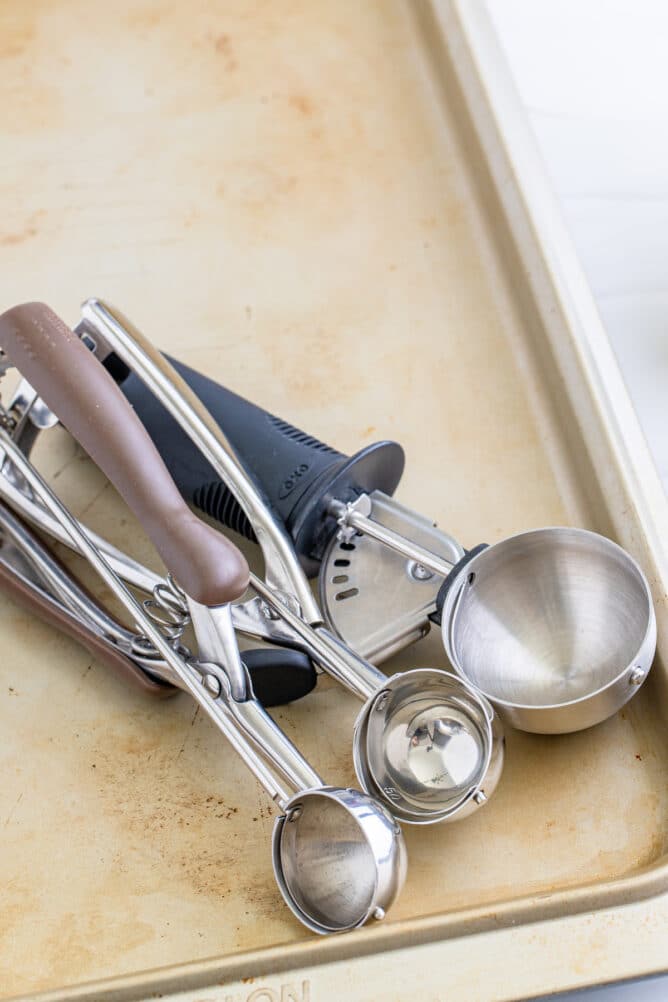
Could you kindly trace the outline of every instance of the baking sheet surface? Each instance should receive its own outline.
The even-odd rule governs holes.
[[[468,167],[452,135],[451,110],[434,85],[415,21],[401,3],[177,3],[141,1],[124,10],[66,0],[56,4],[6,2],[0,9],[5,160],[0,247],[2,306],[40,297],[74,323],[80,299],[97,294],[117,303],[160,346],[346,452],[383,437],[401,440],[409,461],[398,499],[432,516],[467,546],[534,526],[575,522],[595,527],[534,366],[526,332],[494,263],[492,240],[474,200]],[[288,914],[272,881],[269,845],[274,809],[186,696],[156,705],[107,676],[82,650],[4,600],[0,606],[0,995],[6,996],[284,944],[286,950],[312,939]],[[386,923],[405,923],[467,907],[488,914],[506,900],[634,874],[662,857],[668,810],[665,742],[658,741],[649,687],[621,715],[590,732],[556,739],[510,733],[505,773],[496,796],[484,810],[462,824],[409,831],[410,881]],[[113,491],[61,430],[40,447],[40,461],[63,496],[90,526],[147,561],[151,553]],[[278,712],[278,719],[329,779],[351,783],[350,731],[358,704],[325,680],[309,700]],[[435,635],[388,666],[446,665],[439,638]]]

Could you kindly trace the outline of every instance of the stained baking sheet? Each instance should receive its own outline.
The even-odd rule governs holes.
[[[646,530],[601,413],[558,351],[520,257],[507,251],[519,241],[499,210],[474,134],[456,56],[441,47],[450,5],[383,3],[176,4],[143,0],[122,11],[66,0],[57,4],[5,3],[0,11],[6,156],[0,248],[3,304],[40,297],[73,321],[81,298],[95,294],[114,300],[159,345],[346,452],[383,436],[400,440],[409,457],[398,499],[430,515],[467,546],[539,525],[573,523],[612,533],[637,554],[659,588]],[[645,897],[664,887],[668,801],[663,668],[621,714],[592,731],[559,739],[508,733],[507,766],[497,794],[483,810],[461,824],[406,831],[411,870],[404,895],[381,926],[324,942],[303,931],[283,906],[271,873],[269,842],[274,809],[186,696],[159,705],[121,686],[77,647],[5,600],[0,607],[0,776],[0,989],[3,997],[47,991],[71,999],[73,985],[121,976],[115,998],[143,998],[165,989],[166,971],[211,960],[219,982],[258,976]],[[151,552],[111,488],[61,430],[42,443],[39,460],[65,499],[92,527],[146,561]],[[349,734],[358,704],[324,679],[310,698],[276,715],[325,776],[338,783],[353,782]],[[437,633],[387,666],[446,665]],[[85,997],[101,999],[107,990],[98,984]],[[188,987],[187,971],[168,982]]]

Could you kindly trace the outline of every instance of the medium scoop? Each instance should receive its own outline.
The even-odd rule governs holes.
[[[504,744],[501,724],[491,705],[470,686],[454,675],[433,669],[414,669],[389,678],[380,691],[367,701],[357,720],[354,738],[354,753],[357,772],[365,788],[390,800],[393,812],[400,820],[416,824],[426,824],[462,818],[486,801],[496,788],[503,766]]]
[[[590,531],[571,528],[546,528],[518,534],[482,550],[460,572],[451,584],[443,607],[442,626],[445,648],[458,674],[492,700],[509,722],[520,729],[541,733],[565,733],[594,725],[617,711],[637,690],[650,669],[656,645],[656,624],[649,586],[637,563],[620,547],[608,539]]]

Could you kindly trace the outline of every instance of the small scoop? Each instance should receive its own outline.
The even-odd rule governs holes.
[[[302,922],[313,931],[322,934],[346,931],[361,927],[369,918],[382,919],[403,885],[406,873],[406,851],[400,829],[393,817],[377,802],[359,791],[326,787],[296,794],[285,807],[285,812],[276,822],[273,837],[273,856],[276,879],[287,904]]]
[[[567,733],[597,724],[617,711],[637,690],[650,669],[656,645],[656,624],[649,586],[637,563],[620,547],[608,539],[590,531],[571,528],[546,528],[518,534],[484,549],[465,565],[451,584],[441,613],[445,648],[458,674],[492,700],[512,726],[536,733]]]
[[[357,773],[366,789],[389,800],[394,814],[404,822],[426,824],[462,818],[486,801],[496,787],[502,770],[504,747],[501,724],[491,705],[470,686],[454,675],[433,669],[415,669],[393,676],[364,706],[357,720],[354,739],[354,754]]]
[[[399,892],[406,876],[406,857],[401,829],[386,809],[366,794],[328,787],[255,698],[237,644],[230,604],[245,592],[249,578],[247,563],[234,544],[190,513],[143,426],[98,360],[47,306],[32,303],[0,315],[0,346],[59,416],[123,496],[159,550],[170,573],[185,581],[181,589],[197,640],[197,657],[187,659],[128,589],[80,524],[38,473],[5,428],[0,428],[0,447],[32,491],[126,610],[132,621],[228,741],[285,814],[276,823],[273,846],[277,881],[289,907],[309,928],[324,934],[358,927],[371,917],[381,919]]]

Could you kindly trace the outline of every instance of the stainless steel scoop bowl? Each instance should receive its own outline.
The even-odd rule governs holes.
[[[390,677],[378,692],[366,702],[357,720],[354,738],[354,754],[357,773],[365,788],[391,802],[393,814],[403,821],[419,825],[464,818],[488,799],[496,787],[502,770],[504,750],[502,727],[493,707],[470,686],[454,675],[433,669],[415,669]]]
[[[360,927],[371,918],[382,919],[402,887],[406,873],[406,851],[399,827],[391,815],[375,801],[358,790],[329,788],[298,792],[284,807],[284,814],[276,821],[273,838],[273,856],[276,879],[287,903],[300,920],[312,930],[322,934],[346,931]]]
[[[638,565],[625,551],[607,538],[586,530],[559,527],[524,532],[484,549],[462,569],[450,588],[443,608],[442,626],[445,648],[458,674],[492,700],[512,726],[538,733],[565,733],[589,727],[611,716],[635,693],[649,671],[656,647],[656,622],[648,583]]]

